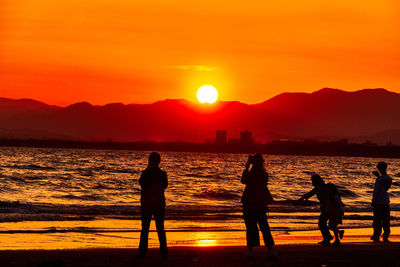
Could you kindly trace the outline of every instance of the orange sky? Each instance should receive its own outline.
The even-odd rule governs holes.
[[[228,1],[204,0],[199,1],[157,0],[138,1],[134,0],[0,0],[0,96],[15,98],[34,98],[48,103],[64,105],[79,101],[88,101],[95,104],[103,104],[111,102],[136,103],[147,103],[168,98],[185,98],[194,101],[197,88],[204,84],[212,84],[218,89],[222,100],[237,100],[248,103],[261,102],[284,91],[300,91],[311,92],[323,87],[330,87],[352,90],[381,87],[400,93],[400,2],[396,0],[334,0]]]

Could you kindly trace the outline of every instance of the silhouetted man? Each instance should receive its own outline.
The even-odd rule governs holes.
[[[389,197],[387,192],[391,186],[392,182],[392,178],[386,174],[387,165],[384,161],[377,163],[377,168],[379,172],[375,171],[372,173],[377,177],[375,182],[372,201],[373,213],[373,226],[374,232],[371,240],[375,241],[379,241],[380,236],[383,228],[383,242],[389,242],[390,226],[390,209],[389,204],[390,202]]]
[[[140,238],[139,253],[138,257],[142,257],[146,255],[148,247],[148,237],[151,219],[153,215],[156,223],[156,227],[160,244],[160,253],[165,256],[168,254],[165,231],[164,228],[165,202],[164,190],[168,187],[168,181],[166,172],[161,170],[159,166],[161,160],[160,153],[152,152],[149,156],[147,168],[143,171],[139,180],[139,183],[141,187],[141,218],[142,228]]]

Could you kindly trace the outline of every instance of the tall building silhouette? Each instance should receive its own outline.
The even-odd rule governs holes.
[[[217,130],[216,133],[216,144],[226,144],[227,142],[227,130]]]
[[[247,130],[243,132],[240,132],[240,143],[243,144],[251,144],[253,143],[252,134],[252,133]]]

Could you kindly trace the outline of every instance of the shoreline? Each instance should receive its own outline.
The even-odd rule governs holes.
[[[259,153],[263,154],[276,155],[311,156],[350,157],[385,158],[400,158],[400,146],[396,145],[386,145],[349,143],[341,141],[323,142],[313,142],[283,141],[277,140],[264,144],[253,143],[247,144],[217,144],[213,143],[175,142],[165,142],[143,141],[128,142],[106,141],[90,141],[68,140],[38,139],[31,139],[27,140],[21,139],[0,139],[0,147],[29,148],[80,149],[109,150],[144,151],[178,152],[217,153],[248,154]]]
[[[0,234],[0,252],[10,250],[19,251],[39,249],[41,250],[58,249],[56,250],[75,249],[135,249],[139,246],[140,232],[120,232],[116,231],[111,233],[97,232],[72,232],[64,233],[60,232],[38,233],[6,233]],[[181,247],[240,247],[246,245],[246,231],[227,231],[219,232],[215,231],[191,232],[180,232],[166,231],[168,247],[172,248]],[[275,242],[278,246],[285,245],[313,245],[322,240],[319,230],[303,231],[295,231],[272,231]],[[344,244],[370,242],[370,237],[372,233],[372,228],[343,228],[345,232],[342,242]],[[149,234],[149,248],[156,248],[159,246],[157,234],[153,229]],[[391,228],[392,232],[390,238],[391,242],[400,242],[400,226]],[[263,244],[262,236],[260,235],[261,244]]]

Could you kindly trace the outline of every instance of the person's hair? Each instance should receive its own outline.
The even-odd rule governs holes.
[[[325,183],[321,177],[320,175],[316,174],[315,174],[311,176],[312,183],[315,185],[320,185]]]
[[[156,152],[152,152],[152,154],[151,152],[148,159],[149,165],[154,165],[158,166],[161,160],[161,158],[160,154]]]
[[[377,166],[378,170],[386,170],[387,168],[387,163],[383,161],[382,161],[378,163]]]
[[[265,170],[264,161],[264,159],[262,155],[258,153],[257,153],[252,156],[253,166],[252,168],[256,169],[260,169]]]

